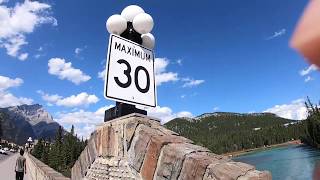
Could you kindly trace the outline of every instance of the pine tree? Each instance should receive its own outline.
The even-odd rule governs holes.
[[[306,130],[307,133],[306,142],[316,147],[320,148],[320,110],[318,106],[313,104],[309,98],[305,104],[308,110],[308,114]]]
[[[45,163],[46,164],[48,164],[48,160],[49,148],[48,144],[45,142],[43,148],[42,154],[41,157],[41,161]]]
[[[36,158],[40,159],[42,156],[44,148],[43,139],[41,139],[43,138],[39,139],[37,144],[35,146],[32,152],[32,153]]]

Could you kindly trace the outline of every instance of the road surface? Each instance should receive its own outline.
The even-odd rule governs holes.
[[[15,180],[15,171],[14,171],[16,160],[19,155],[19,153],[15,153],[6,159],[2,161],[0,161],[0,174],[1,180]],[[24,177],[24,180],[30,180],[32,179],[27,176],[29,176],[27,172]]]

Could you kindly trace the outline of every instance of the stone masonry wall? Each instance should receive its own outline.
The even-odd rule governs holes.
[[[270,173],[266,171],[257,171],[254,166],[239,162],[234,162],[227,157],[215,154],[211,152],[206,148],[196,145],[190,140],[178,135],[178,134],[161,126],[158,120],[139,114],[131,114],[126,116],[118,118],[102,124],[92,133],[87,146],[81,154],[72,169],[72,180],[89,179],[128,179],[161,180],[174,179],[207,180],[211,179],[216,180],[229,180],[233,179],[246,180],[267,180],[272,179]],[[117,162],[112,160],[117,158]]]
[[[27,171],[30,176],[32,180],[69,180],[71,179],[64,176],[60,173],[51,168],[28,153],[25,154],[26,159]]]

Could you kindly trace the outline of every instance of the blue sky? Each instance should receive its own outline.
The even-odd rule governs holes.
[[[307,2],[306,0],[259,1],[189,1],[184,3],[171,1],[80,1],[73,0],[65,1],[12,1],[0,0],[0,106],[2,107],[27,103],[38,103],[44,105],[57,121],[67,128],[74,123],[79,135],[87,136],[96,124],[103,121],[103,110],[115,103],[103,98],[104,81],[99,76],[104,69],[109,35],[105,27],[106,18],[114,14],[120,14],[123,8],[132,4],[137,4],[153,17],[155,24],[152,33],[156,39],[155,49],[158,84],[158,108],[148,110],[150,115],[157,116],[164,122],[178,116],[195,116],[207,112],[219,111],[242,112],[273,112],[283,117],[301,119],[306,115],[302,101],[308,96],[315,101],[319,101],[320,77],[316,67],[309,64],[298,54],[287,46],[295,26]]]

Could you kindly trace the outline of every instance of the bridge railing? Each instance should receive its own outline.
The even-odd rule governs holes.
[[[29,153],[26,153],[25,156],[26,158],[27,172],[32,180],[69,180],[71,179],[64,176],[60,173],[56,171],[36,158]]]

